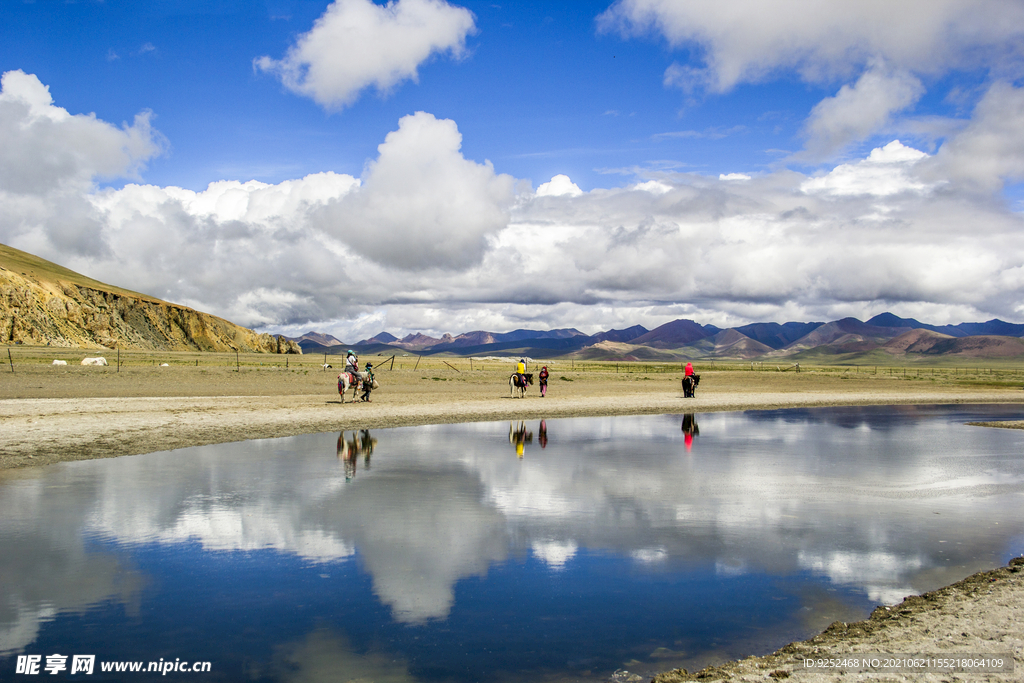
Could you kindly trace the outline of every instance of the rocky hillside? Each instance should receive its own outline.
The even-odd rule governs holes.
[[[49,345],[63,347],[168,350],[229,351],[275,353],[302,353],[299,345],[284,338],[258,333],[220,318],[138,293],[102,283],[32,255],[0,244],[0,341],[9,344]]]

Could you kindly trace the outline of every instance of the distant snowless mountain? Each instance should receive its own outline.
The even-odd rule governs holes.
[[[488,355],[526,355],[545,358],[569,357],[594,360],[621,360],[740,359],[811,358],[853,362],[870,354],[897,357],[931,357],[953,355],[968,358],[1024,357],[1024,324],[1014,324],[996,319],[981,323],[936,326],[884,312],[864,322],[852,317],[830,322],[756,323],[725,329],[684,319],[671,321],[652,330],[639,326],[587,335],[573,328],[542,331],[521,329],[506,333],[474,331],[454,336],[445,333],[440,339],[416,333],[400,339],[386,332],[350,345],[324,333],[310,332],[294,339],[306,353],[342,353],[349,347],[364,353],[415,353],[421,355],[445,354],[459,356]]]

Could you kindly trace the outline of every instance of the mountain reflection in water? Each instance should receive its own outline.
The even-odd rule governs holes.
[[[968,427],[966,420],[1020,418],[1018,407],[906,407],[704,414],[686,415],[517,421],[342,432],[220,445],[3,473],[0,490],[0,672],[12,672],[16,654],[83,653],[102,659],[203,659],[215,663],[203,680],[333,680],[337,675],[374,680],[526,680],[539,676],[607,680],[617,668],[643,673],[763,652],[815,633],[835,619],[863,619],[872,607],[944,585],[1024,551],[1024,458],[1024,432]]]

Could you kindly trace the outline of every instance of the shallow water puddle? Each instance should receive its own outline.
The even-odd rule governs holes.
[[[171,680],[607,681],[767,652],[818,632],[833,621],[864,619],[873,607],[950,583],[1024,552],[1024,431],[966,427],[965,421],[1020,418],[1020,406],[906,406],[462,424],[327,434],[228,444],[6,473],[0,483],[0,679],[14,678],[17,667],[58,667],[54,675],[70,677],[75,656],[93,656],[94,680],[119,678],[101,667],[155,664]],[[209,671],[179,673],[195,663],[209,662]]]

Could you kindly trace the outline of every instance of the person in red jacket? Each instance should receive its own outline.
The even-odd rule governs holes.
[[[690,398],[695,397],[695,388],[699,382],[700,378],[694,371],[692,363],[688,362],[685,367],[684,372],[684,377],[682,381],[683,395]]]

